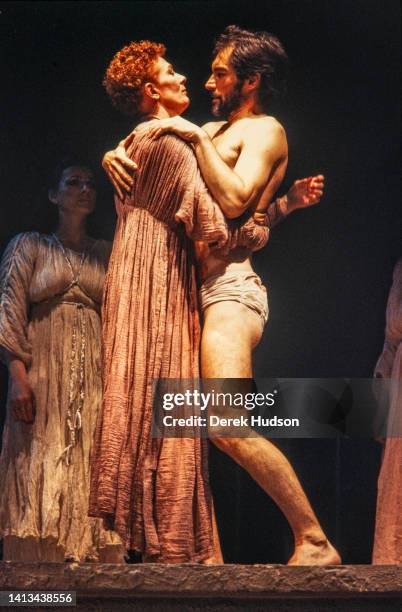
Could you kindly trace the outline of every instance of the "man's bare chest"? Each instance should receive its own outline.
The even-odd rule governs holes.
[[[239,130],[231,128],[224,129],[224,125],[222,128],[218,129],[215,136],[212,137],[212,141],[219,155],[222,159],[229,167],[234,168],[241,151],[241,137]]]

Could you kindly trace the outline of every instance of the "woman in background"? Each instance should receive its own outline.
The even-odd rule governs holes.
[[[389,437],[386,438],[382,465],[378,483],[378,492],[373,562],[375,564],[402,564],[402,558],[402,259],[399,259],[394,269],[393,282],[388,299],[386,318],[385,340],[383,350],[375,369],[375,377],[390,378],[390,389],[388,425]]]
[[[95,208],[96,194],[93,174],[87,166],[74,162],[59,167],[49,193],[49,199],[57,207],[59,220],[56,232],[49,235],[30,232],[17,235],[6,248],[0,270],[0,356],[10,371],[6,419],[0,463],[0,535],[4,540],[4,559],[16,561],[89,561],[122,562],[124,551],[117,534],[103,530],[102,520],[88,518],[89,470],[89,454],[102,391],[100,368],[101,326],[100,313],[103,283],[111,245],[104,240],[95,240],[86,234],[86,219]]]

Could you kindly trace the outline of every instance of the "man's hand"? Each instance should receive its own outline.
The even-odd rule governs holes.
[[[202,128],[179,116],[153,121],[150,125],[150,129],[148,135],[152,138],[156,138],[167,132],[175,134],[187,142],[194,143],[198,142],[201,137],[206,135]]]
[[[10,405],[13,417],[15,421],[21,421],[28,424],[33,423],[35,416],[35,400],[33,391],[26,376],[12,376],[10,380],[11,387],[10,388]]]
[[[138,168],[137,164],[128,157],[126,153],[126,150],[131,143],[135,135],[135,131],[133,131],[126,139],[120,142],[116,149],[107,152],[103,158],[102,165],[114,187],[120,199],[123,199],[125,192],[129,194],[132,188],[135,173]]]
[[[287,193],[287,212],[290,213],[297,209],[306,208],[319,203],[324,191],[324,175],[317,175],[315,176],[306,178],[295,181]]]

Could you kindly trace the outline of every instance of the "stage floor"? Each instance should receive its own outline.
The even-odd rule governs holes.
[[[168,612],[175,610],[217,610],[221,611],[242,610],[259,610],[281,612],[300,610],[317,612],[343,610],[348,612],[402,610],[402,566],[379,566],[359,565],[320,567],[289,567],[277,565],[229,565],[205,566],[193,564],[169,565],[147,564],[128,565],[60,563],[24,563],[2,562],[0,566],[0,590],[5,591],[76,591],[77,605],[73,607],[63,607],[64,610],[162,610]],[[19,610],[36,608],[19,606]],[[50,609],[40,605],[36,609]]]

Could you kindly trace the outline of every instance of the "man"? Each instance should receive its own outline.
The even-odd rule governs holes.
[[[166,132],[171,132],[192,144],[203,177],[210,191],[227,217],[232,220],[254,217],[255,221],[267,214],[268,205],[283,179],[287,164],[287,145],[285,131],[276,119],[266,114],[267,105],[282,79],[286,58],[284,50],[276,38],[264,32],[254,33],[230,25],[217,41],[211,75],[205,86],[212,95],[213,113],[224,120],[208,123],[201,128],[179,117],[157,120],[151,133],[155,138]],[[199,251],[202,284],[200,294],[204,320],[201,347],[201,369],[203,379],[231,378],[236,379],[252,379],[252,351],[259,342],[268,313],[265,290],[251,268],[251,248],[240,237],[235,246],[228,254],[205,247]],[[303,565],[326,565],[339,563],[341,558],[325,536],[292,468],[281,452],[270,442],[262,437],[230,438],[217,436],[211,438],[214,444],[242,466],[275,501],[287,517],[295,537],[295,551],[288,564]],[[119,172],[124,176],[126,184],[130,185],[130,176],[121,171],[123,156],[116,160],[112,155],[106,156],[104,163],[115,185]],[[286,198],[268,209],[271,226],[293,209],[286,209]],[[313,193],[312,203],[320,199],[323,177],[308,180],[302,186]],[[127,164],[130,169],[135,170],[135,164]]]

